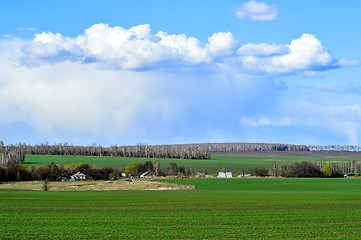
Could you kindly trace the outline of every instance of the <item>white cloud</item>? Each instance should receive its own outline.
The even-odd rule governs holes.
[[[31,43],[24,46],[22,50],[25,55],[25,60],[27,65],[36,65],[41,64],[42,61],[47,62],[56,62],[68,60],[74,61],[78,61],[84,59],[84,54],[82,49],[76,44],[76,40],[69,37],[64,37],[59,33],[55,34],[51,33],[42,33],[40,34],[36,34],[34,39]]]
[[[268,56],[285,54],[289,52],[289,48],[286,46],[279,44],[268,44],[264,43],[258,44],[249,43],[242,46],[237,50],[237,54],[241,55],[252,56]]]
[[[229,32],[225,33],[224,32],[214,33],[211,37],[208,38],[209,44],[205,45],[208,51],[211,56],[216,57],[231,55],[233,54],[236,47],[238,43],[236,39],[234,38],[233,34]]]
[[[350,105],[337,106],[327,107],[321,107],[320,110],[327,113],[327,114],[332,115],[346,114],[350,116],[352,115],[355,116],[361,116],[361,104],[354,104]]]
[[[210,74],[204,73],[200,74],[178,71],[144,71],[120,70],[99,68],[96,62],[85,64],[75,61],[60,61],[53,64],[41,64],[36,67],[29,67],[18,64],[21,48],[27,42],[6,40],[0,42],[0,103],[0,131],[10,125],[22,126],[38,137],[51,142],[63,139],[79,143],[81,136],[87,144],[94,139],[105,139],[109,142],[120,144],[129,144],[141,141],[146,143],[155,139],[164,143],[192,141],[197,141],[210,129],[223,131],[220,124],[224,119],[224,115],[234,120],[234,124],[238,124],[239,114],[247,107],[260,110],[265,104],[258,105],[260,101],[267,101],[275,96],[264,96],[268,91],[277,92],[282,88],[271,80],[255,81],[220,71],[214,71]],[[50,42],[64,37],[51,35],[50,40],[39,35],[38,41]],[[19,140],[29,133],[23,130],[19,136]],[[237,106],[235,110],[233,103]]]
[[[83,144],[94,140],[106,139],[108,143],[126,144],[140,142],[151,142],[153,138],[162,143],[181,142],[194,142],[203,140],[213,131],[215,141],[218,136],[227,136],[227,139],[236,139],[250,128],[250,137],[258,129],[263,137],[263,130],[291,128],[325,129],[329,132],[336,132],[341,136],[347,136],[351,143],[359,136],[352,131],[360,131],[361,127],[358,123],[361,115],[361,106],[357,104],[334,106],[323,106],[307,96],[307,103],[302,104],[298,101],[287,98],[284,106],[280,105],[281,92],[285,89],[282,82],[262,77],[268,74],[275,76],[278,72],[264,72],[264,66],[271,68],[275,58],[295,54],[311,60],[311,65],[306,64],[300,68],[293,68],[292,59],[283,67],[288,70],[281,72],[290,74],[308,69],[322,69],[324,63],[317,56],[328,52],[315,37],[298,39],[286,46],[289,51],[279,55],[259,56],[259,51],[254,50],[253,56],[235,56],[237,49],[233,49],[234,55],[222,57],[219,48],[224,52],[234,47],[234,38],[228,33],[213,35],[203,47],[197,39],[192,39],[183,35],[171,35],[164,33],[147,36],[147,26],[132,30],[140,38],[144,38],[156,44],[164,40],[170,40],[162,45],[182,49],[182,54],[166,51],[166,59],[177,59],[191,67],[197,64],[190,61],[207,63],[208,58],[213,59],[207,64],[221,63],[225,58],[236,62],[223,62],[224,68],[213,67],[211,72],[184,69],[135,71],[116,68],[98,68],[99,63],[115,64],[112,53],[104,53],[110,43],[104,44],[103,48],[83,47],[82,36],[86,39],[85,34],[75,38],[69,38],[55,34],[38,35],[36,39],[30,42],[18,39],[5,39],[0,41],[0,127],[2,137],[9,125],[22,126],[31,133],[21,132],[20,137],[26,134],[50,141],[62,139],[77,142],[81,141],[79,136],[83,137]],[[34,67],[30,68],[19,64],[19,59],[24,53],[21,46],[35,46],[32,44],[41,44],[32,50],[38,55],[33,55]],[[262,66],[254,66],[254,73],[243,67],[243,59],[250,57],[268,63]],[[48,44],[53,45],[48,48],[70,53],[60,57],[47,49],[41,51],[40,47]],[[191,56],[190,48],[196,48],[207,56]],[[337,86],[318,86],[318,88],[333,91]],[[85,64],[85,56],[96,59]],[[94,53],[85,53],[84,49],[91,49]],[[260,78],[254,77],[255,74],[263,74]],[[99,40],[90,39],[86,44]],[[174,43],[168,38],[176,38]],[[303,136],[309,136],[313,134],[309,132]],[[104,28],[111,33],[113,29]],[[306,57],[299,52],[301,48]],[[43,64],[50,61],[55,64]],[[116,41],[112,45],[117,48]],[[145,61],[146,57],[140,60]]]
[[[242,4],[235,13],[236,16],[241,19],[245,19],[253,21],[272,21],[278,18],[279,12],[278,7],[275,5],[268,5],[267,3],[263,2],[258,2],[254,0]]]
[[[319,84],[312,87],[312,89],[319,91],[330,92],[339,91],[337,90],[344,89],[350,87],[350,85],[348,84],[331,83],[330,83],[326,84]]]
[[[306,71],[313,71],[329,69],[333,67],[333,59],[328,52],[326,48],[322,46],[321,41],[311,34],[304,34],[299,38],[294,40],[289,44],[284,46],[290,50],[284,54],[266,57],[259,57],[254,55],[248,56],[242,56],[241,61],[244,69],[255,74],[269,74],[273,75],[282,74],[287,74]]]
[[[21,57],[23,65],[36,67],[44,64],[68,61],[86,63],[95,63],[103,68],[122,70],[162,69],[167,68],[171,69],[204,67],[221,68],[230,68],[248,76],[260,76],[265,77],[281,75],[302,73],[306,76],[314,76],[317,72],[339,67],[355,65],[355,61],[342,60],[338,61],[332,58],[328,51],[313,34],[304,34],[299,38],[286,45],[261,43],[262,44],[247,43],[240,47],[231,32],[223,32],[215,33],[209,38],[207,43],[203,44],[196,38],[187,36],[183,34],[169,34],[162,31],[152,35],[149,24],[140,25],[127,29],[120,27],[110,27],[106,24],[95,24],[89,28],[82,34],[73,38],[64,36],[59,33],[46,33],[36,34],[34,39],[22,48],[23,56]]]
[[[22,31],[36,31],[36,28],[34,27],[25,27],[23,28],[18,28],[15,30]]]
[[[255,119],[247,117],[243,117],[241,120],[241,124],[244,125],[253,127],[268,126],[286,126],[293,125],[296,123],[291,118],[287,117],[280,119],[272,119],[268,117],[264,117],[256,118]]]
[[[351,60],[341,59],[337,61],[334,65],[338,67],[344,67],[351,66],[351,67],[355,66],[359,66],[360,64],[361,63],[357,60]]]
[[[310,88],[317,91],[328,92],[332,92],[346,94],[361,94],[361,86],[357,84],[347,83],[328,83],[326,84],[318,84],[314,86],[310,87],[306,87],[306,88]]]
[[[121,69],[135,69],[154,66],[166,62],[168,63],[173,62],[178,64],[193,65],[204,63],[208,63],[214,58],[228,54],[232,54],[236,41],[231,33],[215,33],[209,40],[207,47],[202,47],[201,43],[198,39],[181,34],[180,35],[170,34],[160,31],[156,34],[151,34],[151,30],[148,24],[141,25],[126,29],[119,27],[110,27],[106,24],[96,24],[85,30],[84,34],[74,38],[65,37],[60,34],[46,33],[37,34],[34,40],[29,44],[25,46],[23,50],[25,54],[24,62],[29,65],[38,64],[38,60],[55,61],[59,61],[68,60],[73,61],[92,62],[90,61],[102,62]]]
[[[14,36],[11,34],[5,34],[1,36],[4,38],[12,38]]]

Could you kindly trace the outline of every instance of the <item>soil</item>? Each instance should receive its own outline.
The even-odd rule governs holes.
[[[137,179],[137,180],[128,181],[124,180],[106,181],[83,181],[63,182],[59,181],[53,182],[49,182],[49,191],[91,191],[114,190],[188,190],[195,189],[195,187],[191,185],[181,185],[163,182],[148,180]],[[22,181],[20,182],[5,182],[0,184],[0,189],[9,189],[26,190],[43,191],[44,181]]]

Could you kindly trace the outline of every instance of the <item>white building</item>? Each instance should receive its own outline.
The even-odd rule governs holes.
[[[156,176],[152,173],[148,171],[144,173],[139,177],[142,178],[152,178]]]
[[[232,178],[232,173],[230,172],[218,172],[218,176],[216,177],[221,178]]]

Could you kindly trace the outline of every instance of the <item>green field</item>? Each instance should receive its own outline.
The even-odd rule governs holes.
[[[176,183],[195,184],[198,189],[187,191],[113,191],[91,192],[48,192],[0,190],[0,239],[262,239],[266,238],[281,239],[358,239],[361,232],[361,179],[326,179],[250,178],[248,179],[176,179],[167,181]]]
[[[196,171],[201,169],[206,170],[210,173],[215,173],[222,170],[224,166],[227,170],[235,173],[244,171],[253,166],[258,166],[271,167],[276,160],[277,164],[292,163],[295,161],[320,161],[324,162],[329,161],[350,161],[350,158],[334,158],[312,157],[282,157],[260,156],[212,156],[211,159],[171,159],[139,158],[108,157],[80,156],[46,155],[27,155],[25,158],[25,162],[31,166],[49,164],[53,162],[60,165],[81,162],[89,163],[97,167],[119,167],[123,168],[130,163],[137,161],[141,162],[150,161],[154,162],[159,159],[162,168],[167,168],[170,162],[175,162],[178,166],[185,165],[183,166],[193,167]],[[361,159],[352,159],[357,161],[361,161]]]

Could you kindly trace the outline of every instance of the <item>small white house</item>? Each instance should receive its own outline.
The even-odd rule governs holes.
[[[71,180],[69,181],[74,181],[85,180],[87,179],[86,175],[80,172],[77,172],[77,173],[71,176]]]
[[[142,178],[152,178],[156,176],[152,173],[148,171],[144,173],[139,177]]]
[[[251,175],[249,174],[239,174],[241,175],[237,176],[237,178],[244,178],[251,177]]]
[[[218,172],[218,176],[216,177],[221,178],[232,178],[232,173],[230,172]]]

